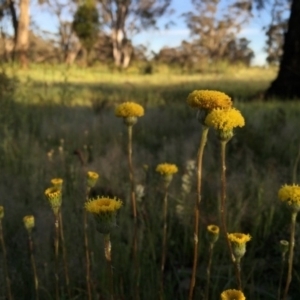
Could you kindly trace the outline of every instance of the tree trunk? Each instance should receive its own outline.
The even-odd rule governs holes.
[[[116,66],[119,67],[121,66],[122,60],[122,42],[123,38],[122,34],[122,30],[118,29],[113,29],[112,34],[113,53],[114,61]]]
[[[288,30],[285,35],[285,39],[283,49],[283,55],[281,60],[280,65],[279,71],[277,77],[266,92],[265,97],[267,98],[274,97],[281,98],[286,100],[290,100],[292,98],[300,98],[300,0],[293,0],[291,7],[291,12],[288,24]]]
[[[28,65],[28,61],[27,52],[28,48],[29,32],[29,0],[20,0],[20,13],[18,25],[18,30],[16,48],[16,53],[22,68],[26,68]]]

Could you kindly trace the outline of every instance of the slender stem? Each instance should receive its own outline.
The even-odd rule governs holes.
[[[107,263],[109,276],[110,284],[110,296],[111,300],[115,299],[114,298],[113,280],[113,273],[111,261],[111,247],[110,234],[104,234],[104,246],[105,256]]]
[[[7,291],[7,295],[9,300],[13,300],[12,299],[11,287],[10,280],[8,272],[7,259],[7,255],[6,248],[4,240],[2,224],[2,220],[0,218],[0,234],[1,244],[3,255],[3,266],[5,274],[6,280]]]
[[[221,174],[222,172],[221,179],[222,186],[221,191],[221,215],[223,231],[226,241],[230,256],[231,259],[234,265],[236,276],[237,285],[239,290],[242,290],[241,285],[240,271],[239,268],[238,263],[234,257],[230,241],[227,234],[228,233],[227,229],[226,220],[226,149],[227,141],[221,141],[221,163],[222,169]]]
[[[294,183],[297,182],[297,170],[300,158],[300,144],[299,146],[298,153],[296,158],[295,161],[293,168],[292,178],[292,182]]]
[[[161,271],[160,290],[160,298],[163,299],[164,299],[164,271],[166,256],[166,251],[167,231],[167,217],[168,197],[168,187],[165,187],[165,191],[163,209],[163,224],[164,222],[163,231],[162,251],[161,267]]]
[[[193,266],[189,292],[189,300],[193,300],[193,295],[196,279],[197,262],[199,254],[198,252],[199,226],[200,213],[201,191],[202,169],[202,164],[204,149],[207,141],[207,137],[209,128],[205,126],[203,128],[202,135],[198,152],[197,163],[198,161],[197,170],[197,197],[195,202],[194,215],[194,247]]]
[[[297,212],[292,212],[291,220],[291,224],[290,243],[289,253],[288,264],[288,272],[286,284],[284,293],[283,300],[286,300],[288,295],[289,288],[292,278],[292,272],[293,260],[295,241],[295,228],[296,222]]]
[[[209,256],[207,268],[207,280],[205,294],[205,300],[208,300],[209,298],[209,293],[210,277],[211,270],[212,258],[214,246],[214,243],[210,243],[209,248]]]
[[[37,300],[39,299],[38,284],[38,278],[37,274],[35,261],[34,257],[33,248],[33,244],[32,237],[30,232],[28,232],[29,246],[31,262],[33,271],[35,287],[35,291],[36,297],[35,299]]]
[[[56,296],[56,300],[57,300],[61,299],[59,297],[59,261],[58,262],[59,249],[59,213],[57,213],[55,221],[55,280]]]
[[[136,205],[135,186],[134,177],[134,173],[132,161],[132,126],[127,126],[128,128],[128,157],[129,171],[129,175],[131,186],[131,195],[132,209],[135,222],[136,222],[137,214]]]
[[[131,185],[131,197],[132,209],[134,220],[134,226],[133,247],[133,252],[134,268],[135,280],[134,278],[135,286],[135,299],[139,299],[139,290],[138,273],[139,265],[138,267],[137,246],[137,214],[136,203],[135,188],[134,173],[132,161],[132,127],[134,126],[127,126],[128,130],[128,155],[129,173],[129,177]]]
[[[69,276],[67,260],[67,254],[65,244],[63,227],[63,223],[62,214],[60,210],[59,215],[59,221],[60,235],[62,244],[63,256],[64,265],[65,277],[67,289],[68,295],[70,299],[71,297],[71,293]]]
[[[285,258],[286,254],[285,251],[283,254],[282,252],[281,268],[280,273],[280,277],[278,291],[278,300],[282,299],[281,298],[281,292],[282,284],[283,274],[285,262]]]
[[[86,281],[88,296],[88,300],[92,300],[91,289],[90,270],[90,261],[89,248],[89,244],[87,230],[88,226],[87,221],[87,213],[85,209],[84,210],[84,221],[83,219],[84,225],[84,243],[85,247],[86,265]],[[88,187],[86,191],[86,200],[87,202],[88,198],[90,192],[90,188]]]

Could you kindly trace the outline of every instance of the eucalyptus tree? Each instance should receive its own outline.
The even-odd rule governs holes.
[[[130,38],[135,34],[150,27],[156,27],[157,23],[157,19],[167,12],[171,2],[171,0],[99,0],[101,9],[103,24],[107,26],[110,33],[113,47],[113,55],[115,66],[120,67],[127,68],[130,62],[133,50],[132,44]]]

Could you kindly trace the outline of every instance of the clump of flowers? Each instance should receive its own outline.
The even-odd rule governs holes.
[[[24,225],[28,232],[31,233],[31,232],[35,225],[35,220],[33,215],[27,215],[29,216],[25,216],[23,219]]]
[[[116,107],[115,111],[115,115],[118,117],[120,117],[124,118],[124,122],[127,126],[131,126],[135,124],[137,121],[137,117],[140,117],[144,115],[144,108],[140,105],[136,103],[132,102],[124,102]]]
[[[165,187],[169,187],[168,186],[171,182],[173,178],[173,174],[174,174],[178,172],[178,169],[176,165],[175,164],[163,163],[156,166],[156,172],[160,173],[163,177],[164,183],[165,183]]]
[[[87,186],[90,188],[94,187],[96,184],[99,177],[99,174],[95,172],[89,171],[87,173]]]
[[[104,234],[106,234],[110,233],[111,229],[116,226],[116,219],[117,211],[121,208],[122,204],[122,201],[118,199],[113,199],[106,197],[98,197],[95,199],[91,199],[85,203],[85,207],[86,211],[93,214],[97,223],[97,227],[98,231]]]
[[[220,139],[223,140],[229,140],[233,135],[233,129],[236,127],[242,127],[245,125],[245,121],[243,116],[242,115],[238,110],[234,108],[229,108],[231,109],[215,109],[210,112],[206,117],[204,122],[207,126],[212,127],[218,131]]]
[[[208,225],[207,228],[207,237],[210,243],[213,244],[218,240],[219,236],[219,232],[220,230],[218,226],[216,225]]]
[[[62,194],[61,189],[60,189],[56,187],[51,187],[45,190],[45,195],[48,200],[55,215],[57,217],[61,206],[62,200]]]
[[[236,260],[239,261],[244,255],[246,251],[246,243],[251,240],[251,236],[249,234],[237,233],[231,233],[226,235],[228,235],[228,238],[232,245],[233,254],[234,254]]]
[[[195,90],[191,93],[190,93],[187,99],[187,102],[191,107],[200,109],[208,111],[218,108],[227,109],[232,107],[232,102],[230,97],[224,93],[222,92],[211,90]]]
[[[59,178],[54,178],[51,180],[51,184],[55,187],[59,189],[62,189],[63,181],[63,179]]]
[[[292,185],[284,185],[279,189],[278,196],[280,200],[288,204],[288,205],[294,212],[298,212],[300,209],[300,186],[294,184]]]
[[[246,300],[246,298],[243,293],[243,292],[238,290],[232,289],[228,289],[230,290],[223,291],[221,294],[221,300]]]

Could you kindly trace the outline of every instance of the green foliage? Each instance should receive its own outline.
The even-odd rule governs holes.
[[[96,41],[99,30],[100,23],[99,22],[99,15],[96,6],[88,2],[78,7],[75,13],[73,23],[73,28],[76,34],[87,51],[90,52]]]

